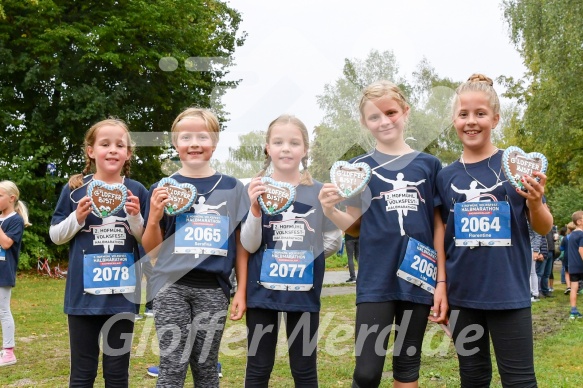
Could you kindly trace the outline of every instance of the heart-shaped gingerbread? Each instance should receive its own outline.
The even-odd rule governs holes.
[[[258,201],[263,212],[269,216],[273,216],[281,213],[288,209],[295,200],[296,191],[294,186],[288,183],[276,181],[269,177],[263,177],[261,180],[266,187],[266,191],[258,197]]]
[[[124,207],[127,199],[127,189],[125,185],[119,183],[113,184],[108,184],[99,180],[92,180],[87,187],[87,195],[91,200],[93,213],[102,218],[108,217],[117,213]]]
[[[502,163],[504,172],[509,182],[516,188],[523,189],[524,187],[521,180],[524,175],[533,176],[533,172],[536,171],[546,173],[548,165],[548,161],[544,155],[538,152],[526,153],[520,148],[515,146],[509,146],[504,152],[502,158]],[[536,180],[538,181],[541,179],[537,177]]]
[[[197,190],[194,185],[187,183],[180,183],[174,179],[166,177],[160,180],[157,187],[165,187],[168,191],[170,200],[166,205],[164,210],[167,215],[176,215],[184,212],[190,209],[196,198],[197,194]]]
[[[369,165],[361,162],[355,163],[351,163],[344,161],[337,161],[331,166],[330,173],[331,182],[339,188],[339,194],[345,198],[349,198],[361,192],[366,186],[370,180],[371,176],[371,169]]]

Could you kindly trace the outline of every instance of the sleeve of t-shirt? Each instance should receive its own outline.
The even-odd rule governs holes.
[[[21,242],[24,229],[24,223],[21,217],[16,217],[12,216],[4,222],[8,225],[3,225],[3,229],[6,236],[10,238],[15,244],[19,244]]]
[[[51,225],[56,225],[63,221],[75,210],[72,205],[72,201],[70,198],[71,191],[68,185],[65,185],[62,190],[54,212],[51,221]]]
[[[150,208],[150,201],[152,196],[153,190],[157,187],[157,183],[155,183],[155,184],[151,186],[150,190],[147,192],[144,203],[145,207],[143,208],[144,228],[147,226],[149,216]],[[142,201],[141,197],[139,201]],[[142,209],[142,204],[140,206]]]
[[[447,206],[447,202],[444,200],[445,196],[443,184],[443,180],[442,180],[440,175],[438,175],[436,179],[436,188],[437,194],[439,198],[440,208],[441,217],[444,224],[447,224],[447,222],[450,211],[449,207]]]
[[[239,180],[236,187],[237,189],[237,193],[239,200],[237,215],[237,222],[239,223],[245,219],[250,207],[250,200],[248,195],[247,186],[243,185]]]
[[[434,207],[436,208],[441,206],[442,202],[441,197],[438,190],[437,180],[437,176],[440,171],[441,171],[442,167],[442,165],[440,161],[436,158],[434,160],[433,173],[432,177],[433,185],[432,190],[433,188],[433,195]]]

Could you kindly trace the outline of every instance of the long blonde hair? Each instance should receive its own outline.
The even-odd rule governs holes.
[[[302,171],[302,175],[300,180],[300,184],[308,186],[313,186],[313,180],[308,168],[309,135],[305,124],[295,116],[287,114],[283,114],[270,123],[266,135],[266,143],[269,143],[273,127],[277,125],[291,124],[297,127],[300,131],[302,135],[302,138],[306,152],[306,156],[301,160],[303,170]],[[255,176],[264,176],[266,173],[272,161],[266,148],[264,148],[264,154],[265,156],[264,165],[261,171]]]
[[[85,135],[84,142],[84,150],[85,166],[82,173],[74,175],[69,179],[69,186],[71,189],[75,189],[83,185],[83,177],[94,171],[95,160],[90,157],[87,150],[90,147],[94,146],[97,136],[97,132],[101,127],[108,126],[117,126],[125,130],[127,138],[127,147],[129,155],[133,155],[134,151],[134,146],[132,142],[128,126],[123,120],[115,118],[109,118],[98,122],[89,128]],[[126,160],[121,171],[123,176],[129,177],[130,173],[131,158]]]
[[[29,221],[29,217],[28,210],[26,206],[20,199],[20,193],[18,187],[11,181],[5,180],[0,182],[0,189],[6,192],[10,196],[14,196],[15,198],[14,208],[15,212],[19,214],[23,218],[25,227],[33,225]]]

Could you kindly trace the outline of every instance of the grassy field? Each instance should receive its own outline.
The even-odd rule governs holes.
[[[12,310],[16,324],[16,352],[18,364],[0,369],[0,387],[67,387],[69,362],[66,317],[62,310],[62,304],[65,281],[51,279],[33,274],[19,274],[12,296]],[[556,297],[540,301],[533,306],[535,342],[535,364],[540,387],[581,387],[583,380],[583,363],[581,349],[583,334],[583,321],[569,321],[568,316],[568,297],[563,295],[564,286],[556,286]],[[350,387],[354,361],[352,349],[355,308],[354,303],[356,297],[352,294],[323,298],[318,354],[320,387]],[[459,387],[456,356],[451,342],[436,325],[429,324],[425,338],[420,383],[421,387]],[[137,321],[133,345],[130,374],[132,387],[155,387],[155,379],[145,375],[146,367],[157,364],[158,351],[153,318]],[[244,375],[245,359],[245,322],[229,322],[225,330],[220,355],[224,376],[221,380],[222,387],[241,387]],[[288,365],[285,344],[280,342],[276,364],[272,377],[272,386],[280,388],[293,387]],[[388,361],[381,387],[392,387],[390,365]],[[500,387],[499,378],[495,370],[492,387]],[[100,371],[96,386],[104,387]],[[192,386],[191,377],[186,386]]]

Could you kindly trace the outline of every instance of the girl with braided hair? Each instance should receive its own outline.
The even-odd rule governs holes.
[[[99,276],[102,267],[99,262],[107,262],[111,273],[135,272],[135,279],[141,279],[140,265],[133,265],[139,258],[138,247],[144,230],[143,219],[149,191],[140,183],[128,178],[133,150],[129,130],[123,121],[111,118],[96,123],[87,131],[84,142],[85,166],[82,174],[74,175],[63,189],[51,221],[50,238],[57,244],[70,243],[69,266],[65,294],[64,311],[68,316],[71,367],[70,376],[70,386],[93,386],[97,374],[100,348],[98,339],[103,336],[103,374],[106,386],[128,387],[128,371],[135,315],[138,311],[140,289],[138,280],[130,293],[108,281],[105,271]],[[100,218],[92,210],[91,200],[87,195],[87,187],[94,179],[109,184],[123,184],[127,189],[127,199],[124,207],[114,217]],[[94,286],[112,287],[112,292],[96,292]]]
[[[246,292],[247,298],[246,322],[248,330],[248,350],[245,383],[245,387],[267,387],[274,364],[278,333],[280,323],[285,323],[289,346],[289,359],[292,376],[297,387],[318,387],[316,358],[317,352],[317,332],[319,324],[320,299],[325,267],[324,259],[337,251],[341,244],[341,232],[324,215],[318,196],[322,184],[312,179],[307,167],[309,141],[306,127],[297,117],[282,114],[269,125],[266,137],[264,169],[247,185],[251,204],[241,229],[241,244],[250,253],[247,268],[246,282],[240,282],[238,292]],[[270,176],[273,180],[290,184],[296,187],[295,201],[285,212],[272,216],[263,213],[257,198],[267,190],[261,178],[271,170]],[[300,173],[300,163],[304,169]]]

